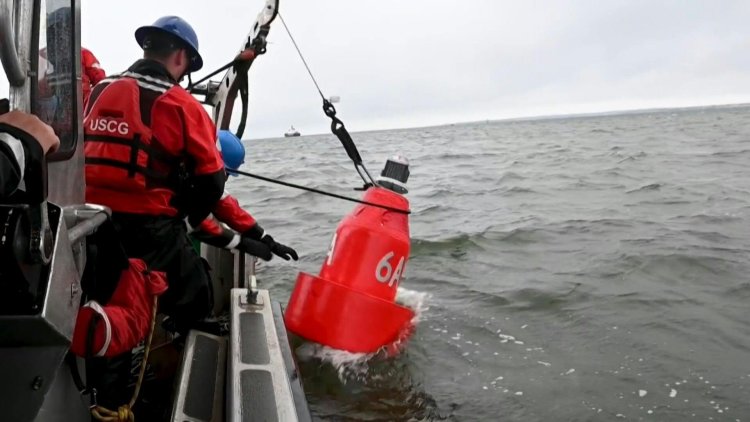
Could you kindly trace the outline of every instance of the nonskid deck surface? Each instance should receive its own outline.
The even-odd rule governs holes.
[[[191,331],[187,338],[170,341],[172,337],[161,329],[156,336],[139,401],[134,410],[140,420],[159,421],[259,420],[300,421],[310,420],[309,412],[281,317],[281,309],[278,303],[273,303],[267,291],[259,291],[257,304],[247,304],[245,289],[232,289],[231,310],[217,318],[224,329],[221,336],[215,336],[196,330]],[[134,352],[130,388],[134,387],[143,354],[143,347],[139,346]],[[222,373],[214,368],[226,368],[226,374]],[[225,386],[231,386],[231,390],[225,390]],[[185,352],[190,359],[182,357]],[[230,321],[234,329],[230,330]]]

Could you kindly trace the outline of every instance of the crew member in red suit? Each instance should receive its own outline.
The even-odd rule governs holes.
[[[98,60],[91,51],[83,47],[81,49],[81,67],[82,81],[83,103],[85,105],[93,87],[98,83],[105,78],[106,75],[104,70],[102,69]]]
[[[269,235],[265,233],[253,216],[243,209],[235,198],[225,191],[209,217],[204,220],[191,233],[195,238],[205,243],[215,246],[228,249],[236,249],[269,261],[272,257],[272,253],[286,260],[298,260],[298,255],[294,249],[277,242]],[[237,175],[231,171],[237,170],[244,161],[245,151],[242,142],[231,131],[223,130],[219,132],[219,145],[227,174]]]
[[[105,205],[111,209],[115,240],[121,243],[126,256],[143,260],[150,271],[165,272],[168,288],[159,298],[159,311],[169,316],[175,331],[185,336],[190,328],[199,327],[213,307],[210,280],[206,265],[190,244],[184,219],[195,227],[211,213],[223,193],[226,175],[220,154],[216,146],[216,128],[202,105],[178,84],[185,76],[202,68],[203,62],[198,49],[198,39],[192,27],[178,16],[166,16],[136,30],[135,37],[144,55],[124,72],[101,81],[92,89],[84,114],[84,147],[87,202]],[[130,352],[108,360],[93,385],[98,388],[100,401],[107,407],[120,405],[129,398],[127,386],[130,363]],[[99,236],[97,242],[107,240]]]

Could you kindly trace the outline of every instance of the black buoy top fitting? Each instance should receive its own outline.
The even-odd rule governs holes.
[[[408,193],[408,189],[406,187],[406,183],[410,174],[409,169],[409,162],[407,158],[399,155],[387,159],[385,166],[377,180],[378,185],[400,194],[404,194]]]

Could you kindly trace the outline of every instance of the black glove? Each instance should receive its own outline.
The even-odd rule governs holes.
[[[297,252],[293,249],[277,242],[269,235],[266,235],[261,238],[261,241],[267,245],[274,254],[288,261],[290,257],[296,261],[298,260],[298,256]]]
[[[243,252],[260,258],[264,260],[268,261],[272,259],[271,249],[270,246],[263,242],[251,239],[243,236],[237,248],[239,250]]]
[[[274,254],[288,261],[291,258],[297,261],[298,259],[298,254],[294,249],[276,242],[270,235],[266,235],[265,232],[260,225],[257,223],[243,233],[243,238],[247,238],[255,240],[259,240],[267,245]]]
[[[256,222],[254,225],[244,232],[242,234],[243,237],[247,237],[254,240],[261,240],[265,232],[264,231],[262,227]]]

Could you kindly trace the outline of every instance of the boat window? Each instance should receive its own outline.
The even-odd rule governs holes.
[[[76,52],[75,21],[73,1],[49,0],[41,0],[40,5],[41,9],[39,27],[39,54],[37,70],[37,83],[33,92],[32,112],[53,127],[62,142],[57,152],[49,157],[50,161],[68,159],[76,150],[78,125],[77,113],[78,107],[77,92],[76,63],[80,53]]]

